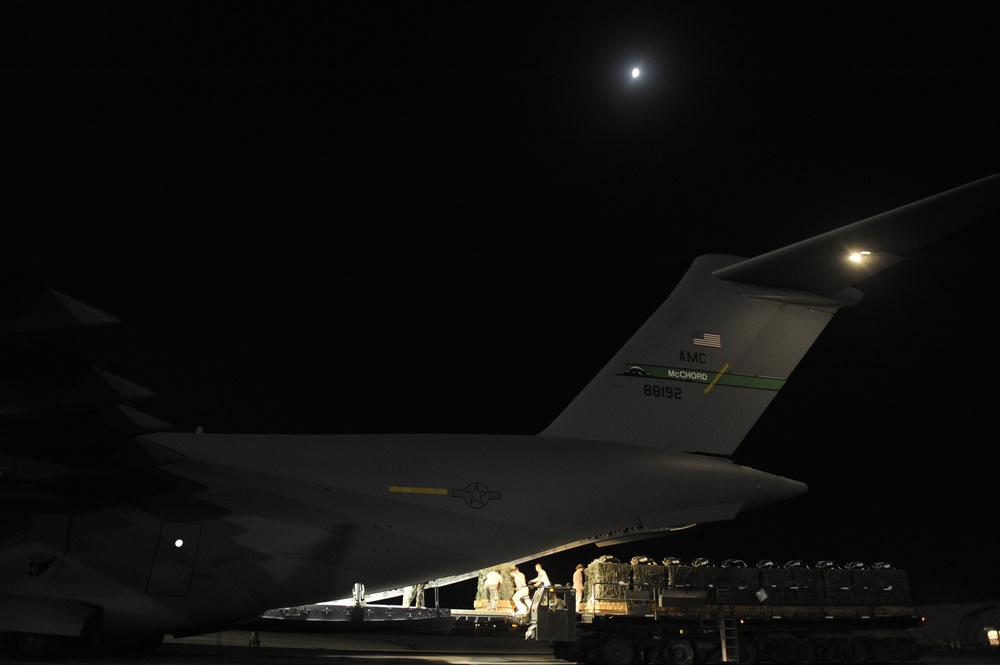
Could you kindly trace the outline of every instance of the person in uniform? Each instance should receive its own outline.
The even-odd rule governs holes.
[[[422,608],[426,607],[425,602],[425,591],[426,583],[419,583],[414,586],[414,597],[415,607]]]
[[[484,585],[486,589],[488,598],[488,610],[493,611],[497,609],[499,597],[499,588],[502,581],[502,577],[499,570],[491,570],[485,575]]]
[[[542,587],[551,586],[551,583],[545,571],[540,563],[536,563],[535,566],[537,576],[530,581],[530,585],[534,587]]]
[[[513,581],[513,585],[515,590],[511,600],[514,605],[514,615],[527,615],[530,601],[527,601],[529,591],[526,580],[525,575],[519,571],[516,565],[510,569],[509,574]]]
[[[544,592],[544,588],[552,585],[545,571],[540,563],[535,563],[536,577],[529,582],[530,586],[535,587],[536,589],[532,603],[538,603],[541,599]]]
[[[576,599],[576,610],[578,611],[582,604],[583,594],[585,590],[584,575],[584,567],[582,564],[578,564],[573,575],[573,587],[575,591]]]
[[[410,607],[414,601],[415,593],[415,586],[411,585],[406,585],[408,586],[403,587],[402,606],[405,607]]]

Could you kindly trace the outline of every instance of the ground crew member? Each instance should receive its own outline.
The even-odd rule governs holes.
[[[516,565],[510,569],[509,574],[513,580],[513,585],[515,590],[511,599],[515,607],[513,611],[515,616],[520,615],[527,615],[529,608],[530,600],[527,600],[529,593],[525,575],[519,571]]]
[[[584,567],[582,564],[578,564],[573,575],[573,587],[575,591],[576,599],[576,609],[578,612],[582,603],[583,595],[585,590],[584,575]]]
[[[486,589],[488,598],[488,610],[493,611],[497,609],[499,597],[499,588],[502,581],[502,577],[499,570],[490,570],[485,577],[484,584]]]

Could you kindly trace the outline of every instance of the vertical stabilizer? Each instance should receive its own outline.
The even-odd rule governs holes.
[[[742,260],[734,257],[711,255],[697,259],[671,295],[542,435],[638,443],[679,451],[728,455],[734,451],[839,307],[856,303],[862,295],[854,289],[845,289],[830,299],[803,291],[759,287],[719,279],[711,273]]]

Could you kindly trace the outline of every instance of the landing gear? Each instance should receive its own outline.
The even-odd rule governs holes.
[[[8,633],[6,643],[7,651],[13,659],[24,661],[37,661],[50,659],[62,654],[69,641],[66,637],[31,633]]]

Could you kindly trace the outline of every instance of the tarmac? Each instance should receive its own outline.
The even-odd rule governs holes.
[[[525,641],[523,636],[488,636],[409,634],[380,634],[259,632],[259,646],[250,646],[251,631],[226,631],[197,637],[181,638],[166,637],[162,646],[152,653],[135,656],[86,655],[79,657],[46,661],[50,665],[86,665],[93,663],[116,665],[223,665],[247,663],[253,665],[375,664],[392,665],[438,664],[443,665],[469,664],[474,665],[552,665],[556,663],[547,644]],[[5,656],[0,656],[0,663],[14,662]]]
[[[259,633],[260,646],[250,646],[250,631],[226,631],[197,637],[179,638],[167,637],[161,647],[153,653],[139,656],[118,656],[94,655],[49,661],[50,665],[90,665],[226,665],[246,663],[250,665],[377,665],[552,665],[558,663],[545,643],[525,641],[522,636],[486,636],[439,634],[381,634],[331,633],[309,634],[285,632]],[[916,665],[1000,665],[1000,649],[988,651],[952,651],[940,650],[923,652]],[[2,655],[0,662],[13,662]]]

